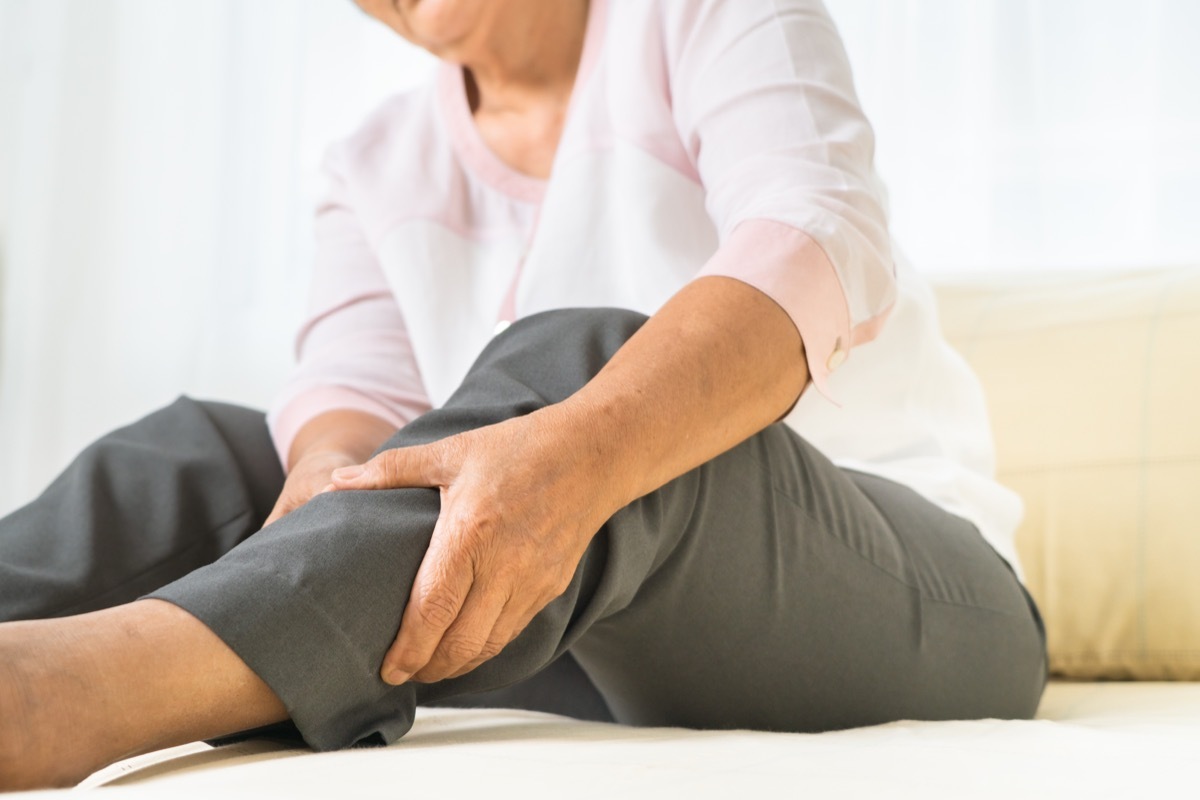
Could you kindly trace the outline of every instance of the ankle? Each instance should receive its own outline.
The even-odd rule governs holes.
[[[48,781],[38,774],[37,764],[41,761],[37,749],[39,737],[33,731],[33,719],[36,701],[32,678],[27,668],[27,653],[0,637],[0,791],[41,788],[65,785],[52,780]]]
[[[19,788],[25,788],[15,782],[15,773],[19,765],[24,763],[23,742],[19,734],[22,719],[26,716],[26,704],[23,700],[24,691],[18,684],[18,678],[9,664],[4,652],[0,649],[0,791]]]
[[[158,601],[141,601],[126,606],[58,620],[0,624],[0,790],[70,785],[118,760],[165,747],[250,729],[286,719],[286,710],[269,688],[216,635],[195,618],[174,606]]]
[[[76,713],[85,703],[87,687],[72,675],[73,646],[62,637],[63,629],[53,621],[0,624],[0,791],[73,786],[105,763],[101,738],[89,735],[90,728]]]

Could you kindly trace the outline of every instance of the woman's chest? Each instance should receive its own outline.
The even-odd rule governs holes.
[[[651,314],[698,272],[717,247],[717,234],[706,212],[703,189],[697,183],[630,144],[619,142],[578,154],[558,164],[537,211],[497,208],[495,194],[480,195],[477,209],[455,225],[434,219],[417,219],[395,226],[377,241],[379,261],[403,313],[427,389],[435,403],[445,400],[500,324],[553,308],[613,306]],[[490,220],[485,226],[471,226],[470,220]]]

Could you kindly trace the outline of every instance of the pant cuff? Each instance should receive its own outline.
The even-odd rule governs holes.
[[[416,708],[415,688],[410,684],[392,688],[379,677],[379,665],[349,641],[341,627],[301,589],[279,574],[234,563],[221,563],[219,567],[205,567],[145,597],[171,602],[199,619],[241,658],[278,696],[307,745],[318,751],[341,749],[357,744],[389,744],[411,730]]]

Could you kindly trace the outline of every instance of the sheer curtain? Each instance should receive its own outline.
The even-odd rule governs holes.
[[[382,96],[423,80],[431,61],[360,15],[349,0],[0,0],[0,453],[0,514],[30,498],[89,440],[184,393],[264,406],[289,367],[291,335],[305,300],[311,206],[320,186],[317,168],[324,143],[348,131]],[[864,105],[877,126],[879,168],[890,187],[894,230],[912,261],[929,272],[1200,263],[1200,54],[1190,37],[1200,26],[1200,4],[1182,0],[831,0],[830,7],[847,40]]]
[[[877,162],[892,194],[892,227],[903,246],[919,267],[932,272],[1089,267],[1154,266],[1200,262],[1200,52],[1194,41],[1200,29],[1200,3],[1187,0],[830,0],[829,4],[848,45],[863,103],[878,131]]]
[[[292,336],[305,300],[312,204],[321,186],[318,166],[326,142],[347,133],[386,94],[423,80],[431,61],[361,15],[349,0],[0,0],[0,453],[0,514],[35,495],[80,447],[101,433],[188,393],[264,407],[290,365]]]

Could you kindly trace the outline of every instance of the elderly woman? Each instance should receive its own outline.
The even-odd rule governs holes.
[[[0,785],[66,784],[119,757],[288,721],[317,750],[400,739],[424,702],[509,703],[640,725],[818,731],[910,718],[1030,717],[1045,683],[1044,639],[1037,610],[1023,588],[1011,538],[1022,509],[1016,495],[994,482],[987,417],[976,378],[940,337],[930,290],[891,250],[871,139],[833,23],[817,0],[358,0],[364,11],[443,61],[431,84],[388,101],[329,156],[310,315],[299,336],[299,367],[270,415],[186,399],[92,445],[40,498],[0,523],[0,655]]]

